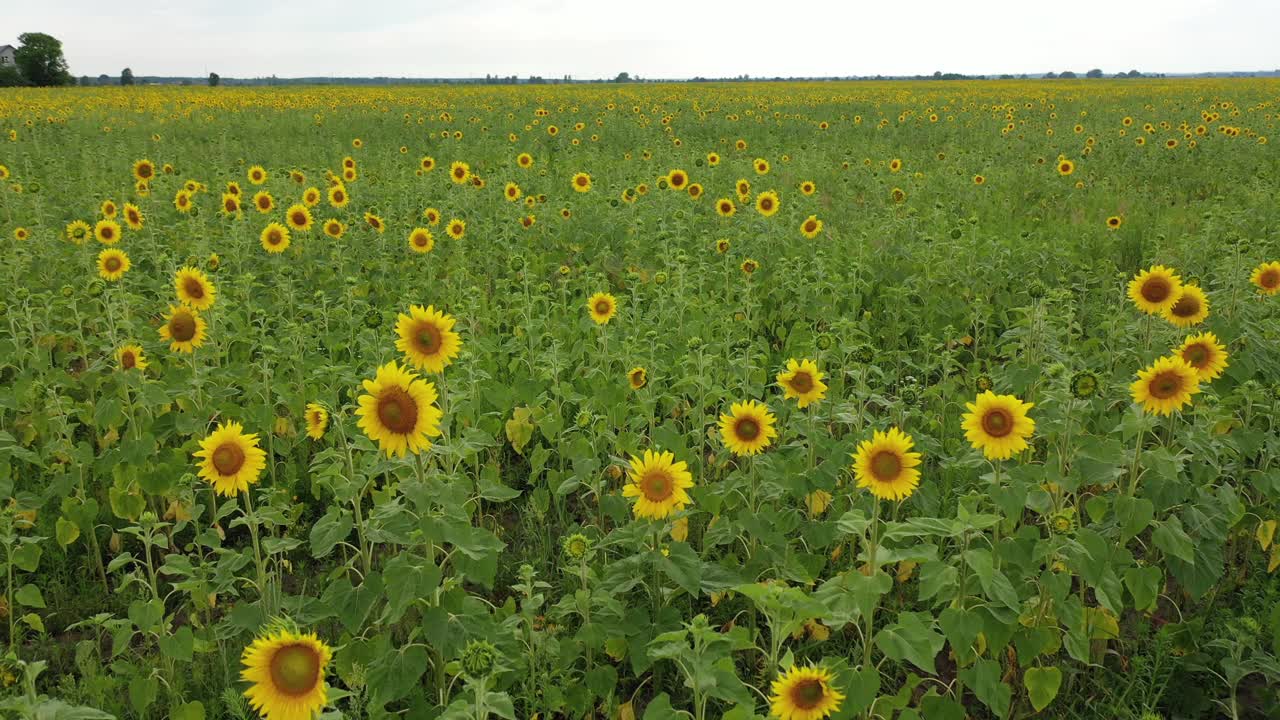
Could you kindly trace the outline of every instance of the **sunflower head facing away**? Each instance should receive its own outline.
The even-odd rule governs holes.
[[[362,382],[366,393],[358,398],[358,426],[389,456],[394,454],[402,458],[407,451],[416,454],[428,450],[432,444],[429,438],[441,435],[440,422],[443,413],[434,406],[438,396],[433,384],[420,379],[417,375],[393,361],[379,368],[374,379]]]
[[[962,425],[967,438],[975,449],[981,450],[988,459],[1005,460],[1028,447],[1027,439],[1034,433],[1035,423],[1026,413],[1034,404],[1023,402],[1013,395],[997,395],[988,390],[978,395],[975,402],[966,404],[968,411],[963,417]]]
[[[1159,314],[1173,305],[1177,300],[1182,287],[1180,277],[1173,270],[1162,265],[1157,265],[1141,272],[1131,280],[1128,286],[1128,296],[1140,310],[1148,314]]]
[[[807,359],[799,360],[791,359],[787,361],[786,371],[779,373],[776,377],[777,382],[783,387],[785,400],[795,398],[800,409],[804,408],[823,399],[828,386],[823,383],[824,374],[818,369],[814,361]]]
[[[895,426],[886,431],[875,431],[872,439],[862,441],[853,455],[854,463],[853,468],[858,487],[868,489],[878,498],[884,500],[904,500],[912,494],[918,485],[920,472],[917,467],[921,462],[921,454],[912,451],[913,439]]]
[[[776,419],[765,404],[752,400],[732,404],[729,413],[721,415],[719,423],[722,439],[727,448],[735,455],[746,456],[758,454],[766,448],[778,434],[774,426]]]
[[[601,325],[607,324],[617,313],[617,299],[609,293],[597,292],[588,299],[587,306],[590,315],[592,319],[596,324]]]
[[[1199,377],[1196,368],[1189,364],[1180,355],[1158,358],[1152,365],[1138,372],[1138,379],[1131,384],[1130,389],[1133,400],[1142,405],[1144,411],[1151,414],[1169,415],[1191,402],[1192,395],[1200,392]]]
[[[623,497],[634,499],[632,510],[636,518],[663,519],[681,510],[691,502],[687,489],[693,486],[692,477],[684,461],[676,462],[673,453],[645,450],[643,458],[631,456],[628,482],[623,489]]]
[[[793,666],[772,682],[771,714],[783,720],[821,720],[839,711],[840,705],[845,696],[832,687],[833,675],[828,670],[812,666]]]
[[[252,706],[267,720],[307,720],[317,716],[327,702],[327,693],[324,676],[332,657],[332,650],[314,634],[301,634],[286,630],[278,630],[257,639],[245,649],[242,659],[241,679],[251,684],[244,694]]]
[[[198,475],[212,485],[218,495],[235,496],[248,491],[250,485],[257,483],[260,475],[266,464],[266,454],[258,445],[258,436],[254,434],[245,434],[240,423],[229,422],[218,425],[214,432],[199,442],[200,449],[192,455],[200,460]]]
[[[1219,343],[1217,338],[1211,331],[1187,337],[1182,345],[1174,350],[1175,354],[1196,370],[1198,379],[1202,382],[1210,381],[1219,377],[1228,366],[1228,354],[1225,347]]]
[[[398,338],[396,346],[414,367],[433,373],[441,373],[460,352],[461,344],[458,333],[453,331],[456,322],[455,318],[436,310],[433,306],[424,307],[412,305],[409,314],[399,314],[396,330]]]

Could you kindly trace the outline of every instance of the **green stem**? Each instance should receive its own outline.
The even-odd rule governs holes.
[[[870,575],[873,579],[878,570],[877,561],[878,545],[880,529],[880,501],[877,497],[874,501],[874,508],[872,522],[872,533],[868,552],[869,556]],[[872,646],[874,614],[879,602],[878,597],[876,602],[869,609],[867,613],[865,627],[862,669],[865,670],[871,667]]]

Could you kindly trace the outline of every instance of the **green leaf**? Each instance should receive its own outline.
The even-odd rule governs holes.
[[[55,536],[60,546],[66,548],[76,541],[80,535],[80,529],[76,523],[66,518],[57,518],[55,526]]]
[[[936,673],[935,657],[945,644],[946,638],[932,628],[932,616],[927,613],[901,612],[898,617],[898,622],[881,630],[875,637],[876,644],[886,656],[898,661],[907,660],[929,674]]]
[[[19,618],[23,621],[31,628],[39,632],[44,633],[45,631],[45,627],[41,618],[36,613],[28,613]]]
[[[328,512],[313,525],[310,534],[310,540],[312,555],[316,558],[322,558],[328,555],[338,543],[346,539],[355,526],[350,515],[341,507],[331,507]]]
[[[1167,554],[1177,558],[1189,564],[1195,565],[1195,550],[1193,542],[1183,529],[1181,522],[1177,516],[1172,516],[1158,525],[1152,536],[1155,545]]]
[[[194,638],[190,626],[181,626],[174,634],[161,636],[159,643],[160,650],[167,657],[184,662],[192,662],[194,646]]]
[[[1002,718],[1007,717],[1012,697],[1012,689],[1001,681],[1001,666],[997,661],[979,657],[973,667],[960,670],[959,674],[965,684],[971,688],[978,699],[991,710],[996,717]]]
[[[154,677],[140,677],[129,681],[128,692],[131,705],[140,715],[144,715],[148,707],[154,703],[158,695],[159,681]]]
[[[429,665],[428,652],[423,646],[414,645],[393,653],[389,653],[370,664],[367,671],[367,686],[371,702],[379,707],[403,698],[419,685],[419,680]]]
[[[643,720],[670,720],[678,715],[672,706],[668,694],[664,692],[656,696],[646,705],[643,717]]]
[[[1154,506],[1152,502],[1144,498],[1134,498],[1126,496],[1120,496],[1115,499],[1115,512],[1121,528],[1120,542],[1125,542],[1139,534],[1147,528],[1154,518]]]
[[[843,691],[846,697],[842,710],[849,717],[855,714],[860,714],[871,706],[879,693],[880,685],[880,673],[875,667],[871,667],[850,672]]]
[[[176,705],[172,710],[170,716],[170,720],[205,720],[205,709],[203,705],[200,701],[193,701],[184,704]]]
[[[1037,668],[1028,668],[1024,673],[1023,679],[1033,706],[1037,712],[1044,710],[1054,699],[1058,694],[1062,680],[1062,673],[1057,667]]]
[[[158,626],[163,617],[164,608],[162,603],[157,600],[144,601],[135,599],[128,607],[128,617],[137,629],[144,632],[149,631]]]
[[[611,696],[616,686],[618,678],[616,669],[611,665],[605,664],[596,667],[586,674],[585,679],[586,686],[599,698],[607,698]]]
[[[963,556],[965,561],[978,577],[984,593],[990,599],[1000,603],[1010,610],[1020,610],[1020,603],[1017,593],[1008,579],[1001,571],[995,568],[991,552],[985,549],[976,548],[965,552]]]
[[[14,598],[17,603],[26,607],[44,609],[46,605],[41,592],[35,585],[27,584],[22,587],[15,593]]]
[[[37,570],[42,553],[42,549],[40,545],[32,543],[28,543],[20,546],[14,550],[12,556],[14,565],[23,570],[29,572],[33,572]]]
[[[1160,568],[1152,566],[1144,567],[1135,567],[1127,569],[1124,576],[1124,583],[1134,599],[1134,608],[1140,611],[1154,609],[1156,599],[1159,593],[1163,576]]]
[[[691,596],[696,597],[700,594],[702,562],[687,543],[671,543],[668,556],[656,555],[655,560],[658,566],[668,578],[674,581]]]

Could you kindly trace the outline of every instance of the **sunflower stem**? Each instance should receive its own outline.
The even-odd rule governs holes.
[[[880,529],[880,498],[875,498],[868,555],[870,571],[869,577],[873,578],[878,571],[877,562],[878,545]],[[865,626],[862,669],[864,671],[871,667],[874,614],[879,602],[878,596],[876,601],[867,611]]]
[[[1131,468],[1129,485],[1126,494],[1130,497],[1134,497],[1138,481],[1138,470],[1140,453],[1145,433],[1145,426],[1139,430],[1136,440],[1133,460]]]
[[[243,492],[245,500],[247,524],[250,532],[253,546],[258,579],[258,589],[260,597],[266,597],[266,574],[265,567],[261,552],[258,527],[257,528],[258,519],[254,510],[252,499],[252,489]]]

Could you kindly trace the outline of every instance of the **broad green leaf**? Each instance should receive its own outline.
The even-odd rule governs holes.
[[[1062,680],[1062,672],[1056,667],[1049,667],[1039,668],[1033,667],[1025,670],[1023,679],[1033,706],[1037,712],[1043,711],[1052,702],[1059,692]]]

